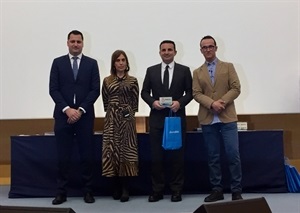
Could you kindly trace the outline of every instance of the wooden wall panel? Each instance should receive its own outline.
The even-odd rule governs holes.
[[[284,129],[284,148],[286,156],[291,159],[300,159],[300,113],[295,114],[267,114],[245,115],[238,115],[239,121],[243,121],[248,122],[248,129],[253,130]],[[29,135],[42,134],[53,131],[54,119],[19,119],[17,120],[0,120],[0,164],[10,164],[10,136],[24,134]],[[148,121],[149,117],[136,117],[137,131],[140,132],[146,132],[149,128]],[[198,123],[197,116],[187,116],[187,130],[192,131],[199,126]],[[103,131],[103,118],[95,118],[95,131]]]

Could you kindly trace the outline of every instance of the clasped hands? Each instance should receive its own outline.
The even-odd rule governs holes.
[[[172,101],[172,104],[169,106],[167,107],[169,108],[174,112],[177,112],[180,108],[180,103],[177,101]],[[152,105],[152,107],[158,110],[162,110],[162,109],[166,108],[166,107],[161,105],[159,101],[160,100],[155,100]]]
[[[220,99],[216,101],[214,101],[211,105],[211,107],[212,111],[218,114],[220,114],[224,109],[225,111],[225,108],[226,104],[224,100]]]
[[[68,108],[66,111],[66,113],[68,117],[67,123],[71,124],[75,123],[81,118],[82,114],[82,113],[79,109],[78,107],[78,109]]]

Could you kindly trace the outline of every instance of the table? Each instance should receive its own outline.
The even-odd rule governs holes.
[[[41,136],[11,136],[11,186],[8,198],[39,197],[53,197],[56,192],[57,156],[54,136]],[[260,193],[275,192],[288,192],[286,182],[284,166],[283,137],[283,130],[267,130],[265,131],[240,131],[239,135],[240,151],[243,175],[242,184],[244,192],[256,192]],[[204,146],[202,132],[187,132],[187,140],[185,154],[185,182],[183,194],[208,193],[210,189],[208,177],[207,156]],[[134,178],[130,183],[131,195],[148,195],[151,191],[151,180],[150,175],[151,161],[149,139],[149,133],[138,133],[139,157],[139,176]],[[108,178],[101,176],[101,164],[102,134],[94,134],[95,148],[95,161],[93,167],[95,169],[94,182],[96,196],[106,195],[110,195],[109,182]],[[75,142],[72,162],[70,183],[68,187],[68,196],[82,196],[80,174],[78,148]],[[224,180],[225,192],[229,190],[229,172],[226,166],[226,159],[222,154],[222,168],[224,171]],[[165,166],[168,167],[168,161]],[[166,193],[169,193],[168,188]]]

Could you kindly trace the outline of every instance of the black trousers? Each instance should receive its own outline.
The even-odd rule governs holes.
[[[177,191],[181,192],[183,188],[184,182],[184,152],[186,136],[186,131],[182,129],[182,148],[175,150],[165,150],[162,146],[163,129],[161,128],[150,127],[150,134],[151,156],[152,163],[151,170],[152,190],[155,192],[159,192],[163,193],[165,189],[166,182],[168,181],[169,189],[172,191]]]
[[[78,143],[78,147],[81,165],[81,169],[80,171],[83,184],[83,193],[92,192],[93,173],[94,153],[93,129],[94,127],[94,119],[86,118],[83,116],[80,120],[73,124],[68,124],[66,120],[62,119],[55,119],[55,136],[57,145],[58,157],[58,175],[57,179],[58,187],[58,194],[67,194],[67,190],[66,188],[69,181],[69,174],[71,159],[74,143]]]

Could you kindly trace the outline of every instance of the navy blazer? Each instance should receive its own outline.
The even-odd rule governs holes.
[[[55,103],[54,118],[67,118],[66,114],[62,111],[65,107],[69,106],[76,109],[82,107],[86,111],[85,115],[88,117],[95,117],[94,108],[94,104],[100,94],[100,77],[98,65],[96,60],[86,56],[82,55],[79,68],[78,73],[76,80],[74,79],[72,67],[70,60],[69,55],[64,55],[53,60],[50,75],[49,91],[51,96]],[[74,94],[76,98],[76,101],[74,101]]]
[[[162,81],[161,73],[161,69],[162,63],[152,66],[147,69],[145,78],[143,83],[143,87],[141,92],[141,96],[144,101],[148,104],[151,109],[149,120],[149,124],[154,127],[163,128],[164,122],[164,118],[169,115],[169,109],[157,110],[151,107],[155,100],[159,100],[159,97],[172,97],[172,99],[178,101],[181,106],[176,115],[181,117],[182,122],[182,126],[184,129],[186,124],[185,117],[186,117],[185,110],[185,106],[193,99],[192,94],[192,78],[191,73],[189,67],[176,63],[175,62],[173,76],[170,87],[168,93],[164,88]]]

